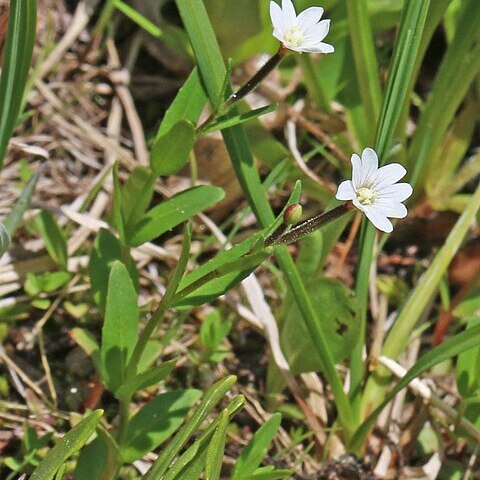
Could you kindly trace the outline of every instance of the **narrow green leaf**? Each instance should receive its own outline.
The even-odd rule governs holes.
[[[414,138],[409,152],[410,166],[412,170],[411,182],[418,185],[416,196],[423,192],[423,184],[424,178],[429,169],[429,159],[433,157],[444,138],[446,130],[453,119],[470,86],[480,71],[480,64],[477,60],[480,55],[480,11],[477,0],[467,0],[462,2],[459,20],[455,35],[443,59],[427,103],[418,123]]]
[[[165,134],[156,139],[151,151],[150,158],[150,165],[155,175],[171,175],[178,172],[187,164],[191,150],[192,150],[195,138],[195,129],[193,125],[190,121],[182,120],[177,123]]]
[[[206,444],[202,444],[200,447],[198,452],[194,459],[189,463],[187,464],[185,468],[181,470],[175,478],[175,480],[199,480],[205,468],[206,459],[207,455],[208,447]]]
[[[172,103],[165,114],[157,133],[155,141],[169,132],[173,126],[182,120],[186,120],[195,125],[207,101],[206,97],[197,68],[194,68],[183,86],[181,87]]]
[[[177,265],[167,284],[167,288],[158,308],[142,331],[133,353],[127,369],[127,381],[139,371],[139,366],[143,358],[151,336],[162,320],[172,303],[175,294],[186,269],[188,261],[191,242],[191,224],[186,224],[180,257]]]
[[[78,451],[82,446],[86,444],[89,439],[94,432],[103,414],[103,410],[96,410],[88,415],[77,425],[66,434],[55,446],[35,470],[29,480],[49,480],[53,479],[56,473],[68,458]]]
[[[8,215],[4,222],[4,224],[10,236],[13,237],[15,232],[19,226],[21,222],[23,216],[25,212],[29,206],[37,183],[40,177],[40,173],[38,170],[29,180],[23,190],[19,198],[16,202],[12,210]]]
[[[201,279],[208,277],[211,279],[216,279],[215,272],[224,266],[237,261],[251,252],[255,245],[259,244],[264,239],[264,232],[258,232],[240,243],[227,250],[222,251],[213,258],[186,275],[181,281],[179,285],[179,289],[175,301],[179,300],[179,294],[185,289],[196,283]]]
[[[389,70],[388,79],[380,117],[378,124],[375,144],[377,153],[382,161],[390,148],[392,139],[401,114],[412,75],[414,71],[415,61],[419,51],[422,34],[430,4],[430,0],[424,0],[420,3],[416,0],[406,0]]]
[[[281,414],[277,413],[272,415],[270,419],[261,426],[247,446],[242,452],[236,462],[232,474],[232,480],[237,480],[240,478],[249,478],[255,471],[265,457],[271,442],[275,436],[281,423]]]
[[[218,425],[212,437],[212,439],[208,447],[205,462],[205,480],[219,480],[223,461],[223,460],[227,429],[229,422],[229,413],[225,410],[220,414]]]
[[[290,478],[293,472],[290,470],[283,469],[279,470],[268,471],[264,471],[256,472],[249,477],[242,477],[237,480],[277,480],[286,478]]]
[[[199,427],[206,417],[221,400],[236,381],[236,376],[230,376],[215,383],[205,394],[200,404],[195,410],[193,414],[161,453],[143,480],[156,480],[161,478],[165,473],[169,467],[172,461],[191,436]]]
[[[357,75],[361,94],[368,121],[372,125],[376,124],[380,110],[382,93],[380,84],[378,63],[376,56],[376,50],[372,31],[371,27],[367,0],[347,0],[347,4],[349,28]]]
[[[201,455],[205,448],[210,442],[212,436],[220,421],[220,417],[217,416],[188,449],[174,462],[162,478],[162,480],[172,480],[176,479],[180,472],[184,472],[189,464]],[[225,409],[228,413],[230,420],[245,404],[245,399],[243,395],[238,395],[232,399]]]
[[[142,166],[138,166],[133,169],[124,185],[122,192],[122,205],[123,215],[125,219],[125,227],[127,239],[134,233],[134,226],[146,212],[152,199],[156,177],[149,168]]]
[[[141,14],[136,10],[121,0],[112,0],[113,5],[120,11],[138,25],[151,35],[158,38],[162,35],[161,29]]]
[[[51,258],[66,271],[68,262],[67,243],[64,235],[55,219],[51,213],[43,209],[35,218],[35,227],[39,232],[45,244],[45,246]]]
[[[269,255],[266,251],[260,251],[262,252],[249,254],[230,262],[226,263],[190,284],[177,293],[174,305],[178,307],[192,306],[203,304],[223,294],[243,280],[255,270],[261,262],[265,260]]]
[[[126,367],[135,346],[138,333],[139,310],[137,300],[137,295],[126,267],[120,261],[114,261],[109,278],[105,317],[102,333],[101,356],[104,381],[110,390],[115,393],[124,381]]]
[[[0,124],[0,169],[2,168],[9,141],[18,118],[21,108],[31,62],[35,39],[37,6],[36,0],[11,0],[9,6],[9,16],[0,81]]]
[[[122,191],[120,186],[119,173],[119,165],[117,162],[112,169],[113,181],[113,194],[112,215],[115,227],[118,233],[120,239],[123,244],[127,243],[126,242],[126,238],[125,219],[123,210],[123,206]]]
[[[4,254],[9,248],[11,241],[10,233],[3,223],[0,222],[0,256]]]
[[[415,364],[386,396],[383,400],[358,428],[353,437],[349,446],[350,451],[358,451],[370,431],[373,427],[378,416],[385,407],[395,396],[399,392],[409,384],[413,380],[434,366],[457,355],[470,349],[478,346],[480,342],[480,324],[467,330],[448,339],[440,345],[431,350],[416,361]]]
[[[117,397],[129,397],[138,391],[151,386],[163,380],[168,376],[175,365],[176,360],[171,360],[151,368],[144,372],[138,374],[132,378],[127,380],[119,389],[117,393]]]
[[[210,186],[199,186],[184,191],[165,201],[148,211],[142,219],[135,226],[136,231],[131,239],[130,244],[133,246],[137,246],[154,239],[205,209],[220,201],[224,196],[224,192],[221,188]]]
[[[214,131],[226,129],[231,127],[240,125],[248,121],[269,113],[275,110],[278,104],[271,104],[266,106],[258,108],[242,114],[236,114],[218,118],[215,123],[210,125],[204,129],[200,128],[197,132],[198,135],[205,135]]]
[[[193,389],[181,390],[160,394],[140,409],[129,421],[125,438],[125,442],[120,449],[124,462],[130,463],[142,457],[147,453],[151,452],[173,435],[173,434],[184,421],[189,410],[192,406],[201,396],[201,391]]]

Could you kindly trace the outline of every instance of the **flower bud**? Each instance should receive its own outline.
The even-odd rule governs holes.
[[[285,211],[283,217],[284,223],[287,225],[292,225],[298,222],[300,219],[302,215],[302,210],[303,212],[302,206],[299,204],[293,204],[289,206],[288,206]]]

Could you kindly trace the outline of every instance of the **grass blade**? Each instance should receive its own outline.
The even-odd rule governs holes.
[[[380,112],[382,92],[380,84],[378,62],[377,62],[374,39],[370,23],[368,8],[366,0],[347,0],[348,19],[352,46],[360,91],[368,122],[370,125],[374,125],[378,118]]]
[[[2,168],[9,141],[18,118],[22,104],[28,73],[30,66],[35,38],[37,5],[36,0],[10,0],[10,7],[9,18],[0,83],[0,127],[0,169]]]

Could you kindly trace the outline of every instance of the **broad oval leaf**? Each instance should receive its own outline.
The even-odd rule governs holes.
[[[150,164],[155,175],[171,175],[176,173],[184,167],[188,161],[189,155],[193,147],[195,136],[195,129],[192,123],[186,120],[182,120],[174,125],[167,133],[156,139],[151,151],[150,158]]]
[[[177,123],[182,120],[187,120],[194,124],[196,123],[206,103],[207,99],[199,74],[198,69],[194,68],[188,78],[178,92],[174,100],[167,110],[156,135],[156,140],[163,136]]]
[[[159,395],[143,407],[133,416],[128,424],[125,443],[121,448],[121,454],[124,461],[130,463],[142,457],[156,448],[169,438],[179,427],[183,422],[189,410],[192,406],[201,396],[201,391],[192,389],[169,392]]]
[[[122,247],[118,239],[109,231],[105,229],[101,229],[96,237],[91,254],[88,268],[90,278],[92,295],[95,302],[103,312],[105,310],[108,282],[110,271],[113,264],[116,260],[121,260],[126,264],[135,288],[137,288],[138,274],[135,263],[128,253]]]
[[[357,340],[360,327],[359,303],[347,287],[336,279],[322,278],[312,279],[306,287],[316,312],[318,320],[317,328],[322,329],[324,336],[328,339],[329,345],[334,361],[338,363],[349,356]],[[312,371],[323,371],[323,367],[315,346],[311,340],[307,328],[304,324],[296,303],[292,301],[286,306],[284,318],[280,326],[280,337],[282,347],[293,373],[302,373]]]
[[[125,378],[126,367],[136,344],[138,333],[139,310],[136,292],[126,267],[119,261],[115,261],[110,272],[106,304],[105,317],[102,333],[101,355],[103,380],[110,390],[115,393],[122,384]]]
[[[224,195],[224,191],[220,188],[212,186],[199,186],[181,192],[148,211],[145,215],[134,227],[135,232],[129,242],[133,246],[138,246],[154,239],[202,211],[223,199]]]

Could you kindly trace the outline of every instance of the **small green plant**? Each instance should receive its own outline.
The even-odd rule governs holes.
[[[40,238],[48,255],[49,271],[25,272],[23,286],[29,306],[8,312],[8,319],[17,319],[33,308],[42,310],[42,324],[65,294],[62,309],[75,325],[68,334],[88,357],[101,394],[81,419],[77,413],[68,418],[71,428],[62,438],[49,434],[42,437],[27,426],[18,454],[3,459],[9,479],[26,472],[32,480],[47,480],[72,475],[77,480],[137,478],[148,457],[149,469],[141,473],[146,480],[206,479],[261,480],[291,478],[297,465],[281,468],[265,460],[283,422],[305,422],[308,427],[294,427],[289,452],[315,437],[326,459],[333,445],[361,458],[380,414],[397,393],[439,364],[452,361],[459,398],[455,411],[438,398],[430,405],[447,413],[451,434],[468,439],[472,452],[480,437],[480,337],[478,275],[461,292],[459,301],[451,302],[446,272],[479,215],[479,153],[468,154],[478,123],[480,11],[477,0],[414,0],[383,2],[360,0],[324,1],[334,21],[323,18],[324,10],[308,1],[246,2],[261,18],[257,35],[237,46],[225,41],[233,58],[226,65],[217,37],[221,37],[223,17],[215,13],[220,4],[207,0],[176,0],[180,27],[165,21],[160,26],[125,1],[105,1],[93,34],[96,40],[103,37],[115,12],[186,58],[194,66],[151,137],[149,163],[125,167],[121,159],[107,168],[98,186],[111,187],[112,201],[107,222],[96,227],[94,241],[81,246],[89,265],[76,276],[69,257],[71,225],[56,220],[55,209],[40,208],[26,225],[26,234]],[[264,394],[276,409],[234,456],[234,466],[224,461],[230,437],[238,434],[236,416],[247,404],[234,375],[225,374],[224,367],[235,354],[229,343],[236,334],[235,315],[218,303],[242,282],[258,328],[265,336],[272,351]],[[275,70],[290,78],[294,69],[300,69],[305,88],[294,95],[307,95],[313,107],[325,116],[329,136],[320,130],[322,145],[305,135],[301,142],[327,158],[323,167],[339,186],[309,169],[289,136],[293,157],[259,120],[277,109],[276,101],[251,110],[243,101]],[[419,279],[411,281],[392,275],[376,275],[376,266],[395,223],[407,215],[406,201],[429,210],[451,209],[460,213],[443,244],[426,261]],[[216,241],[193,227],[195,220],[226,199],[222,188],[198,181],[194,145],[214,132],[221,136],[246,203],[245,217],[252,213],[258,227],[237,239],[238,225],[225,223],[220,233],[212,228],[222,243],[216,255],[198,248]],[[21,110],[35,33],[36,2],[13,0],[0,84],[0,160],[4,154]],[[432,323],[437,303],[451,314],[452,336],[436,329],[438,341],[424,349],[409,370],[396,370],[391,366]],[[30,202],[41,172],[34,175],[23,166],[21,197],[0,226],[0,252],[6,252]],[[433,79],[430,96],[421,99],[414,93],[422,62],[433,35],[441,26],[445,34],[445,54]],[[348,256],[333,249],[342,235],[351,247],[358,226],[360,230],[350,286],[324,273],[329,257],[340,257],[339,270]],[[240,88],[232,88],[233,64],[266,48],[274,53]],[[264,265],[276,274],[277,284],[272,286],[272,308],[248,290],[248,277]],[[170,271],[162,288],[138,266],[145,250],[151,257],[167,258]],[[200,324],[190,350],[174,348],[190,314]],[[165,190],[162,177],[176,175],[190,167],[191,184],[172,195]],[[418,446],[424,454],[438,450],[440,442],[430,425],[422,428]],[[391,54],[377,55],[376,34],[398,27]],[[383,313],[395,310],[395,322],[370,328],[370,318],[378,320],[377,289],[384,296]],[[322,202],[322,212],[304,220],[300,201],[307,196]],[[279,184],[291,193],[287,201],[268,202],[269,187]],[[89,295],[68,296],[69,284],[84,278]],[[303,398],[315,388],[323,394],[315,412]],[[181,235],[181,248],[169,250],[166,238]],[[302,117],[286,105],[290,124]],[[257,164],[271,171],[263,182]],[[146,289],[157,292],[144,303]],[[352,235],[343,234],[353,218]],[[409,115],[413,99],[419,112]],[[319,134],[304,117],[302,124]],[[300,387],[296,376],[304,378],[306,388]],[[298,243],[295,255],[286,247]],[[286,401],[278,399],[287,386]],[[318,63],[310,53],[323,55]],[[93,199],[87,197],[80,211]],[[205,369],[213,375],[197,375]],[[406,127],[416,120],[416,129]]]

